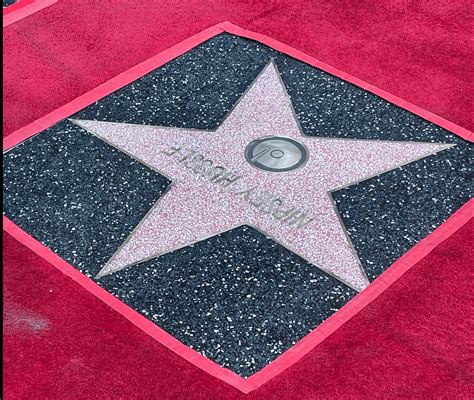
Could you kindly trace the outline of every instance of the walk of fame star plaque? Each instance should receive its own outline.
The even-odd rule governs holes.
[[[191,45],[181,45],[181,55],[172,60],[166,54],[150,61],[111,82],[13,136],[4,154],[4,212],[11,232],[169,348],[210,373],[247,393],[291,365],[382,291],[398,275],[383,273],[398,259],[438,227],[470,198],[468,173],[469,141],[371,92],[262,43],[233,34],[237,28],[225,23],[198,36]]]

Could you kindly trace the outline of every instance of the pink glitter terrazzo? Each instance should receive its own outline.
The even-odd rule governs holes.
[[[171,187],[102,270],[101,275],[115,271],[148,258],[162,254],[244,224],[252,225],[307,260],[358,290],[362,290],[369,283],[347,237],[328,192],[384,172],[451,146],[446,144],[321,138],[303,136],[294,117],[290,102],[274,65],[270,63],[222,124],[215,132],[95,121],[73,121],[102,139],[156,169],[173,180]],[[305,145],[309,153],[309,159],[305,166],[293,171],[278,173],[261,170],[249,164],[244,155],[246,146],[254,140],[266,136],[280,136],[293,139]],[[268,191],[283,201],[284,208],[294,207],[305,212],[313,220],[301,228],[283,223],[250,203],[240,192],[254,187],[256,192]],[[194,150],[217,166],[222,166],[240,178],[226,187],[211,181],[185,166],[180,155],[165,155],[175,146]]]

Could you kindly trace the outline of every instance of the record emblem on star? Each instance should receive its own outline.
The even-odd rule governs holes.
[[[372,93],[338,76],[337,70],[322,70],[299,60],[262,43],[224,32],[199,39],[174,60],[155,59],[127,73],[56,112],[55,121],[38,131],[29,128],[13,136],[4,154],[4,213],[11,230],[57,266],[169,348],[201,368],[248,393],[304,355],[397,278],[408,265],[402,258],[464,205],[471,198],[468,164],[470,141],[385,99],[383,93]]]

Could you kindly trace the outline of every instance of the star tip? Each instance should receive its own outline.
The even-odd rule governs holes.
[[[455,143],[444,143],[446,144],[442,144],[439,149],[438,152],[445,150],[450,149],[458,145]]]
[[[81,127],[81,120],[80,120],[73,118],[67,118],[68,121],[76,125]]]

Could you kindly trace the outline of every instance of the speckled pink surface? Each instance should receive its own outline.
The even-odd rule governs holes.
[[[73,121],[87,130],[172,179],[173,184],[102,270],[101,275],[115,271],[148,258],[163,254],[243,224],[252,225],[310,262],[358,290],[362,290],[369,283],[336,212],[329,193],[333,190],[384,172],[449,147],[447,144],[322,138],[303,136],[291,108],[291,104],[274,65],[270,63],[215,132],[95,121]],[[309,153],[309,159],[305,166],[293,171],[278,173],[261,170],[249,164],[244,155],[245,149],[251,141],[266,136],[281,136],[291,138],[305,145]],[[252,205],[240,192],[255,187],[254,193],[266,190],[282,201],[282,209],[298,208],[314,219],[302,228],[279,221],[269,213]],[[164,153],[176,145],[192,149],[217,165],[224,167],[240,178],[228,186],[213,182],[185,165],[180,154],[170,156]]]

